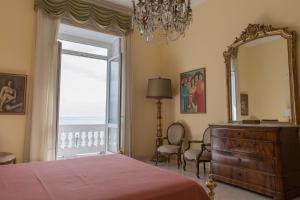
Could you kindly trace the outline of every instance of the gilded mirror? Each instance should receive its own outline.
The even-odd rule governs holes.
[[[286,28],[275,28],[269,25],[250,24],[234,42],[224,53],[226,66],[228,106],[228,117],[229,121],[256,120],[287,122],[298,125],[297,104],[298,100],[297,91],[296,64],[295,52],[296,36],[295,31],[291,31]]]

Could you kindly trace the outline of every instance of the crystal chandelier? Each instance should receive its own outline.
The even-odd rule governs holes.
[[[133,20],[133,24],[134,26],[144,38],[146,41],[150,41],[154,39],[156,34],[162,33],[168,41],[173,41],[178,39],[185,34],[185,31],[191,23],[192,19],[192,13],[191,4],[190,0],[172,0],[138,0],[138,3],[136,5],[134,0],[133,1],[133,7],[134,11]]]

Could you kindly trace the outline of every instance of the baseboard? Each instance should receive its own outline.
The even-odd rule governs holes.
[[[148,160],[150,161],[152,159],[153,155],[141,155],[139,156],[133,156],[133,158],[139,160],[143,161]]]

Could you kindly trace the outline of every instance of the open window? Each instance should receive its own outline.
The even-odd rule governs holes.
[[[61,159],[82,156],[110,153],[115,153],[119,151],[120,126],[121,72],[120,38],[115,36],[104,34],[97,32],[68,25],[62,24],[59,33],[59,39],[61,43],[61,59],[59,89],[60,93],[59,98],[58,134],[57,141],[57,159]]]

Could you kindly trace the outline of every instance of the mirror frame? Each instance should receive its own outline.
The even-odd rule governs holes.
[[[298,90],[296,60],[296,32],[288,30],[288,28],[275,28],[270,25],[253,24],[249,24],[247,28],[243,31],[239,37],[236,37],[235,41],[229,46],[228,45],[227,50],[223,54],[225,59],[226,67],[226,72],[227,94],[227,103],[228,121],[233,123],[232,118],[231,91],[230,89],[231,85],[230,68],[231,70],[231,57],[234,49],[242,45],[250,42],[257,39],[266,37],[270,36],[279,35],[287,40],[288,53],[289,73],[290,96],[291,102],[291,123],[296,125],[299,123],[298,112]]]

